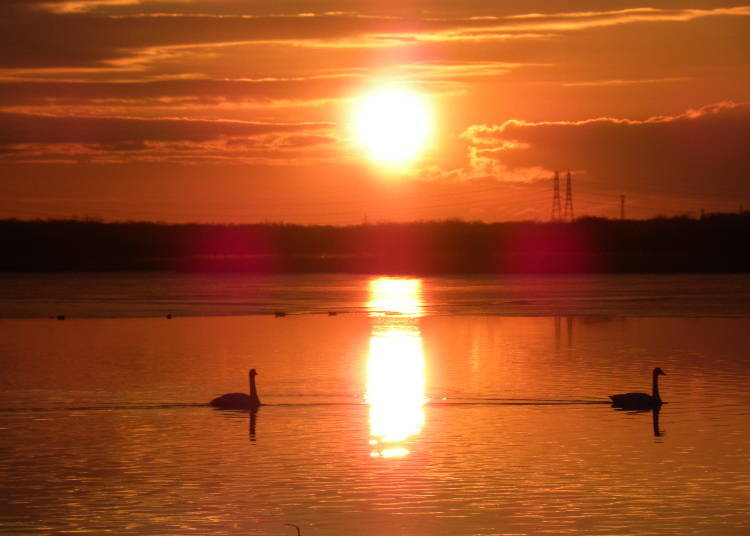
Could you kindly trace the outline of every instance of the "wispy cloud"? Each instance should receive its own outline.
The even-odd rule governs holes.
[[[15,161],[24,161],[75,158],[101,162],[127,161],[223,161],[244,162],[261,159],[278,163],[295,163],[299,159],[311,160],[328,158],[341,142],[331,124],[323,123],[262,123],[238,121],[194,120],[169,118],[141,119],[114,117],[61,117],[24,114],[0,113],[0,146],[6,150],[0,158]]]
[[[692,77],[666,77],[664,78],[640,79],[618,79],[600,80],[580,81],[560,83],[564,87],[591,87],[614,86],[640,85],[651,84],[663,84],[685,82],[692,80]]]
[[[94,10],[100,7],[106,7],[130,5],[137,5],[142,2],[139,0],[84,0],[74,1],[45,2],[41,2],[35,5],[37,9],[59,14],[78,13]]]
[[[191,49],[242,44],[271,44],[298,47],[351,48],[375,48],[422,43],[545,38],[551,33],[570,32],[600,27],[647,22],[682,22],[708,17],[750,17],[750,6],[708,9],[634,9],[628,10],[517,16],[446,18],[423,16],[379,16],[345,13],[328,13],[303,16],[299,14],[271,16],[265,15],[183,14],[157,14],[110,16],[84,13],[86,6],[110,5],[106,2],[68,2],[51,4],[56,11],[52,14],[20,15],[2,25],[0,63],[30,67],[47,66],[83,66],[110,62],[143,61]],[[27,29],[32,23],[35,29],[32,34]]]

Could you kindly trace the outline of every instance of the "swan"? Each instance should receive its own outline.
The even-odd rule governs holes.
[[[658,407],[662,405],[662,401],[659,394],[658,379],[659,375],[666,375],[658,366],[653,370],[652,377],[652,394],[640,393],[631,393],[611,395],[612,406],[625,409],[648,409]]]
[[[255,378],[257,374],[256,369],[249,369],[249,395],[244,393],[230,393],[217,397],[210,401],[209,405],[223,409],[246,409],[257,410],[261,403],[257,393]]]

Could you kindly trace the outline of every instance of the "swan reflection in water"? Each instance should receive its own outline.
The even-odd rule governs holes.
[[[249,410],[249,415],[248,432],[250,442],[255,442],[256,438],[256,429],[258,408]]]
[[[659,415],[661,410],[661,406],[658,406],[651,409],[652,415],[653,433],[654,437],[661,437],[664,433],[664,431],[660,429],[659,424]]]
[[[424,424],[425,385],[424,356],[421,332],[417,321],[423,310],[420,279],[384,278],[371,279],[369,286],[370,297],[368,308],[373,321],[371,330],[367,369],[367,389],[366,400],[370,407],[369,411],[371,455],[375,457],[398,457],[408,455],[409,451],[404,444],[408,438],[419,434]]]
[[[639,414],[650,413],[652,417],[652,424],[653,436],[658,438],[664,435],[665,431],[660,428],[660,416],[661,406],[656,406],[651,409],[629,410],[621,408],[614,408],[619,411],[627,412],[628,415],[634,415]]]

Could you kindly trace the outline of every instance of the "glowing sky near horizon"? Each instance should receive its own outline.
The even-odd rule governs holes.
[[[678,6],[672,1],[589,0],[533,2],[433,1],[367,3],[342,0],[328,2],[212,0],[178,1],[30,0],[0,4],[0,218],[96,217],[111,220],[234,222],[277,221],[336,224],[454,218],[489,221],[549,218],[552,201],[551,176],[556,169],[573,171],[575,215],[619,217],[619,195],[626,195],[629,218],[732,210],[750,206],[750,161],[746,149],[750,134],[750,4],[717,0],[693,0]],[[402,92],[378,90],[391,84]]]

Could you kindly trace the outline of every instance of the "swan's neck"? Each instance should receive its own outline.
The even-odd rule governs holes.
[[[256,405],[260,405],[260,401],[257,392],[256,384],[254,375],[250,375],[249,378],[250,394],[249,392],[250,400],[251,404]]]
[[[660,401],[660,397],[658,383],[658,374],[654,372],[652,380],[652,394],[653,398]]]

